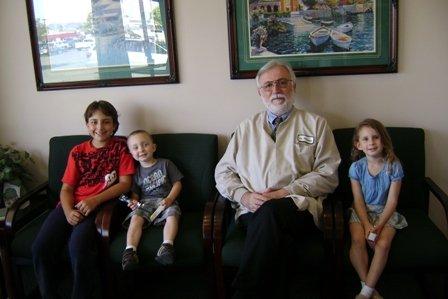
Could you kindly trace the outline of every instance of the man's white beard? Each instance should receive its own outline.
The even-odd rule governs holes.
[[[278,116],[290,111],[293,105],[293,100],[292,98],[288,98],[285,94],[278,93],[276,94],[272,94],[269,100],[267,101],[266,102],[263,98],[263,102],[268,110],[272,113]],[[281,105],[275,104],[272,101],[278,98],[282,98],[285,100],[284,101]]]

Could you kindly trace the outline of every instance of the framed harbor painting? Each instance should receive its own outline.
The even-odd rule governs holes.
[[[286,60],[291,64],[297,76],[331,75],[397,72],[397,40],[398,0],[234,0],[227,0],[227,5],[231,79],[254,78],[258,69],[271,59]]]
[[[176,57],[172,0],[26,0],[37,90],[44,90],[152,84],[179,83]]]

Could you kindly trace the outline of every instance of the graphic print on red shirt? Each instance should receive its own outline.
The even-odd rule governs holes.
[[[104,148],[96,148],[92,146],[91,141],[84,142],[74,147],[70,153],[66,170],[62,181],[75,189],[74,193],[75,203],[89,197],[100,193],[118,181],[118,176],[130,175],[134,173],[134,162],[127,149],[126,140],[114,136],[109,143]]]

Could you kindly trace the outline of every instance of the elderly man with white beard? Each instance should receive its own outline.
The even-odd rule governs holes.
[[[338,182],[337,169],[340,162],[340,158],[331,129],[323,117],[296,108],[293,104],[296,85],[296,77],[290,65],[281,61],[271,60],[259,70],[256,79],[259,94],[267,109],[242,122],[235,131],[223,156],[215,170],[216,187],[222,196],[229,200],[236,211],[235,215],[236,221],[247,233],[238,272],[233,283],[235,290],[234,298],[287,298],[291,266],[294,267],[296,259],[306,259],[306,256],[298,256],[293,249],[300,245],[300,239],[310,233],[320,233],[318,229],[321,224],[322,200],[337,187]]]

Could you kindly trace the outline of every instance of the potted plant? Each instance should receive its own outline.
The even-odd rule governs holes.
[[[24,166],[26,162],[34,162],[28,152],[18,150],[11,146],[0,144],[0,204],[8,207],[23,194],[25,189],[24,182],[31,179],[30,173],[26,170]]]

